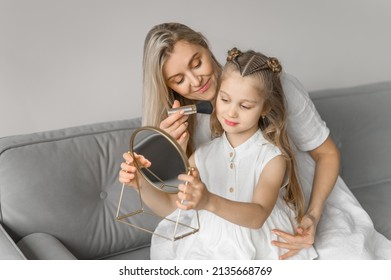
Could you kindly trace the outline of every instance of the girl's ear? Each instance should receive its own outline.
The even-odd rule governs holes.
[[[263,117],[267,115],[268,115],[271,110],[270,105],[268,104],[264,104],[263,108],[262,109],[262,113],[261,113]]]

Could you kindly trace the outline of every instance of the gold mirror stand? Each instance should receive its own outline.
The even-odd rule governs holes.
[[[193,227],[184,223],[180,222],[181,212],[179,208],[178,214],[176,220],[171,219],[164,217],[159,216],[151,211],[145,210],[144,207],[143,201],[141,196],[141,192],[137,191],[139,196],[140,208],[126,214],[120,215],[120,211],[125,190],[127,186],[123,183],[120,195],[119,202],[116,215],[116,220],[130,226],[161,237],[169,240],[174,241],[195,233],[198,232],[200,227],[198,211],[196,210],[188,210],[191,211],[195,211],[196,219],[197,219],[197,223],[196,227]],[[165,235],[160,234],[151,229],[145,228],[127,220],[131,217],[138,215],[143,215],[148,216],[154,216],[168,221],[173,224],[173,233],[171,236]],[[177,234],[178,228],[180,226],[189,229],[181,234]],[[129,191],[134,191],[132,187],[128,187],[132,189]],[[188,173],[190,173],[190,169]]]
[[[137,191],[139,199],[139,205],[138,209],[136,209],[126,214],[120,214],[123,201],[124,194],[127,188],[131,189],[128,191],[136,191],[131,187],[129,187],[124,184],[122,184],[119,201],[116,214],[116,220],[130,226],[149,233],[154,234],[160,237],[173,241],[175,241],[195,233],[198,232],[200,227],[198,211],[196,210],[187,210],[190,211],[195,211],[196,219],[197,223],[195,227],[186,224],[180,221],[182,212],[180,208],[177,215],[176,220],[170,219],[166,217],[163,217],[145,209],[144,205],[140,191]],[[138,215],[159,217],[157,218],[163,219],[173,224],[173,235],[166,235],[158,233],[153,229],[149,229],[139,225],[133,222],[131,218]],[[157,132],[162,135],[174,145],[175,144],[169,135],[155,128],[149,128],[147,127],[142,130],[149,129]],[[187,173],[189,176],[193,168],[187,166]],[[136,166],[139,172],[136,173],[136,181],[138,181],[138,173],[142,174],[136,163]],[[181,233],[178,233],[178,227],[182,227]],[[135,135],[132,135],[132,143]],[[149,182],[148,178],[143,177]],[[134,134],[138,132],[138,130],[134,132]],[[187,185],[188,181],[184,183]],[[182,150],[178,150],[179,153]]]

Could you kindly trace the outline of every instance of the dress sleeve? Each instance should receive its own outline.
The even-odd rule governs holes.
[[[294,77],[284,72],[281,76],[281,81],[284,92],[286,98],[288,114],[287,115],[287,128],[288,134],[291,140],[300,151],[310,151],[320,146],[327,138],[330,132],[326,124],[321,118],[307,92],[300,82]]]
[[[273,144],[267,143],[269,144],[263,145],[263,151],[260,153],[259,154],[256,163],[256,173],[258,177],[259,177],[267,163],[274,158],[282,154],[279,148],[273,145]]]

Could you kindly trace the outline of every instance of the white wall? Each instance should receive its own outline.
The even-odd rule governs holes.
[[[206,35],[217,58],[223,63],[227,49],[236,46],[244,49],[251,48],[280,58],[286,70],[300,79],[308,90],[349,86],[391,79],[391,15],[391,2],[387,0],[332,0],[326,1],[304,0],[213,0],[146,0],[140,1],[106,0],[0,0],[0,137],[54,129],[84,124],[136,117],[141,115],[141,64],[144,36],[153,25],[167,21],[177,21],[187,24]]]

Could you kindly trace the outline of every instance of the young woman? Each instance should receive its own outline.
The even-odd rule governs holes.
[[[306,210],[294,234],[285,232],[277,228],[272,231],[279,236],[281,241],[273,241],[273,245],[289,250],[280,257],[284,259],[294,255],[303,249],[315,245],[320,259],[360,259],[391,258],[391,246],[389,241],[375,230],[370,219],[339,176],[339,152],[329,135],[329,130],[320,117],[307,93],[298,80],[286,73],[281,73],[280,79],[285,94],[287,106],[287,127],[288,135],[293,144],[298,165],[298,173],[304,193]],[[158,126],[175,138],[189,155],[194,151],[194,147],[211,140],[209,118],[203,114],[187,116],[180,112],[167,117],[167,109],[195,103],[204,100],[213,100],[217,91],[217,83],[221,74],[221,67],[211,52],[206,40],[201,34],[182,24],[176,23],[163,23],[152,28],[146,37],[144,48],[144,99],[143,124]],[[125,153],[119,176],[119,182],[127,184],[133,179],[134,174],[128,173],[133,167],[126,163],[131,161],[130,155]]]

